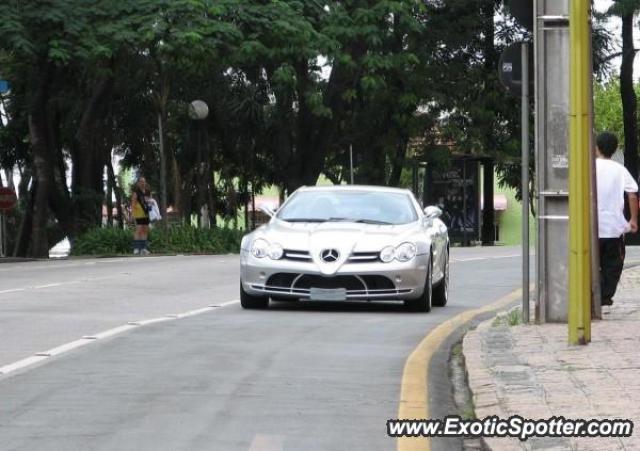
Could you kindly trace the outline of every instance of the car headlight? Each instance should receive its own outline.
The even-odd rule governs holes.
[[[284,251],[281,245],[275,243],[271,244],[264,239],[260,238],[254,241],[252,245],[251,252],[254,257],[259,258],[269,257],[270,259],[277,260],[283,257]]]
[[[391,262],[396,256],[396,249],[392,246],[386,246],[388,247],[383,248],[381,252],[380,253],[380,259],[382,262],[387,263]]]
[[[281,245],[280,245],[276,243],[270,245],[267,251],[267,255],[272,259],[277,260],[283,257],[284,251]]]
[[[259,258],[263,258],[267,256],[269,248],[269,244],[266,240],[262,239],[256,239],[253,243],[251,248],[251,252],[254,257]]]
[[[406,242],[399,245],[395,250],[396,259],[401,262],[405,262],[409,261],[415,257],[417,253],[416,246],[412,243]]]

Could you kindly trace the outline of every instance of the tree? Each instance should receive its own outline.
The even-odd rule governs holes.
[[[633,79],[633,69],[635,57],[634,39],[633,35],[634,19],[640,8],[640,0],[615,0],[608,13],[621,17],[622,23],[622,60],[620,70],[620,95],[622,100],[624,135],[624,147],[625,165],[635,180],[638,180],[638,146],[637,99]]]

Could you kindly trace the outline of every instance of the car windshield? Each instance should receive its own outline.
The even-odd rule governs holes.
[[[303,191],[295,194],[282,208],[277,215],[280,220],[291,222],[326,222],[330,221],[341,222],[355,222],[386,225],[395,225],[406,224],[417,220],[417,214],[409,194],[377,191],[372,192],[358,191],[328,191]]]

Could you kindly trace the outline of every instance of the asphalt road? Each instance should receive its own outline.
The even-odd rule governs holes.
[[[433,327],[462,311],[487,304],[520,287],[520,256],[517,248],[453,249],[451,303],[428,314],[407,312],[398,304],[275,304],[267,311],[243,311],[237,302],[186,318],[139,327],[115,337],[96,342],[0,378],[0,450],[221,450],[225,451],[326,450],[394,450],[396,443],[386,436],[386,420],[397,416],[402,369],[408,355]],[[0,265],[0,367],[41,351],[133,321],[174,314],[238,299],[238,256],[212,257],[164,257],[100,260],[75,260]]]

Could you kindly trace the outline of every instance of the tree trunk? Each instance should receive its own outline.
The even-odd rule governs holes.
[[[77,228],[76,233],[80,233],[85,230],[101,223],[102,202],[104,198],[103,173],[105,164],[104,147],[98,143],[97,135],[100,123],[108,113],[108,104],[112,94],[114,81],[112,76],[107,76],[96,83],[93,88],[91,96],[88,100],[82,115],[78,129],[75,136],[72,150],[73,164],[73,190],[76,209],[76,222]]]
[[[637,114],[637,100],[633,84],[633,68],[635,55],[633,34],[634,20],[634,14],[622,15],[622,59],[620,77],[620,89],[623,111],[623,121],[625,138],[624,141],[624,152],[625,166],[636,181],[638,178],[638,137]]]
[[[392,168],[391,173],[389,177],[387,185],[396,187],[399,186],[402,173],[406,159],[407,143],[406,139],[403,138],[398,140],[396,148],[394,161],[392,163]]]
[[[66,166],[64,153],[58,136],[61,128],[61,116],[57,110],[53,110],[50,115],[49,124],[49,140],[50,150],[52,154],[50,164],[52,168],[53,182],[49,194],[49,206],[54,215],[58,219],[58,224],[64,231],[66,235],[72,238],[75,234],[75,225],[73,208],[66,180]]]
[[[107,217],[106,222],[109,227],[113,227],[113,198],[114,188],[112,179],[108,176],[107,181],[106,199],[105,200]]]
[[[122,229],[124,226],[124,215],[122,201],[123,195],[121,190],[117,183],[113,166],[111,159],[112,158],[108,158],[106,166],[108,179],[110,184],[113,189],[116,201],[116,206],[118,221],[118,227]]]
[[[16,257],[26,257],[29,253],[29,243],[30,245],[33,231],[33,202],[37,184],[34,180],[33,182],[31,190],[22,195],[27,198],[26,208],[20,223],[15,241],[13,256]]]
[[[494,163],[492,159],[486,159],[483,164],[483,201],[481,237],[483,245],[493,245],[495,241],[495,232],[494,189]]]
[[[183,206],[182,203],[182,191],[181,186],[182,186],[180,170],[175,154],[175,152],[171,152],[172,181],[172,188],[173,208],[175,213],[180,214],[182,213]]]
[[[158,114],[158,128],[159,150],[159,167],[160,175],[159,173],[160,193],[160,211],[162,224],[166,225],[167,217],[166,219],[167,211],[167,185],[166,176],[167,172],[164,134],[166,118],[166,100],[164,96]]]
[[[216,196],[214,172],[214,162],[213,153],[211,149],[208,131],[205,127],[205,135],[206,139],[205,143],[207,166],[206,180],[207,186],[207,201],[208,207],[210,228],[217,228],[217,208],[215,196]]]
[[[50,161],[50,150],[48,120],[48,107],[51,83],[53,76],[53,66],[45,64],[40,74],[33,76],[37,80],[37,87],[29,106],[28,124],[32,148],[34,173],[36,184],[33,199],[32,233],[30,250],[26,252],[32,256],[40,258],[48,258],[49,244],[47,234],[47,224],[49,217],[49,195],[53,182],[53,171]]]

